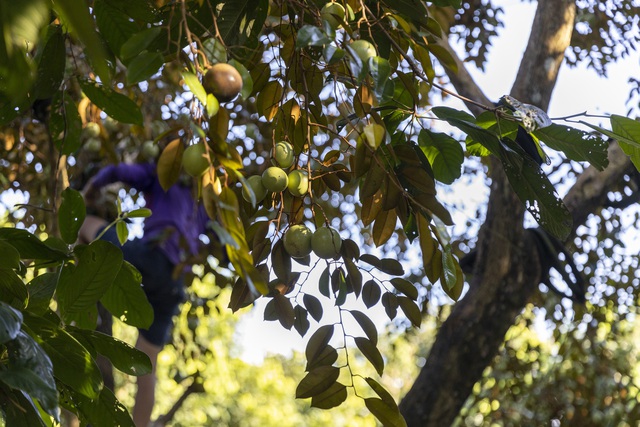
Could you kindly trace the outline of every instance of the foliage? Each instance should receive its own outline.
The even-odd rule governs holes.
[[[137,272],[123,261],[119,250],[101,241],[81,246],[74,243],[86,210],[81,196],[69,188],[68,178],[81,182],[89,163],[105,156],[111,162],[137,157],[150,160],[141,150],[150,139],[162,146],[157,173],[164,188],[178,182],[185,146],[203,142],[209,169],[195,182],[212,223],[212,243],[200,261],[220,286],[232,282],[229,307],[235,312],[261,298],[269,298],[265,317],[306,336],[313,320],[320,325],[308,338],[306,372],[295,390],[298,398],[311,398],[311,406],[327,409],[342,404],[355,389],[373,415],[386,425],[405,426],[395,401],[378,381],[386,366],[370,316],[348,304],[359,300],[368,308],[380,304],[392,321],[400,309],[416,328],[422,323],[419,287],[396,258],[369,248],[415,241],[420,246],[425,277],[455,301],[463,292],[464,278],[447,229],[454,221],[436,191],[460,177],[465,155],[499,158],[515,191],[538,223],[556,237],[565,238],[572,228],[571,218],[549,179],[526,149],[518,134],[601,169],[607,164],[605,135],[619,140],[636,165],[640,164],[640,123],[622,116],[609,117],[611,130],[586,123],[600,134],[591,134],[538,117],[539,129],[527,124],[531,109],[481,106],[486,112],[478,116],[445,107],[431,107],[431,90],[444,90],[436,80],[437,63],[452,69],[458,65],[437,42],[458,0],[441,0],[429,4],[416,0],[370,2],[346,1],[344,21],[321,19],[320,2],[248,0],[232,1],[131,2],[95,0],[91,9],[69,1],[32,0],[2,4],[3,41],[0,51],[0,121],[7,157],[2,163],[4,186],[30,192],[28,215],[16,222],[51,235],[44,243],[37,235],[18,228],[1,229],[2,320],[7,326],[2,343],[1,392],[10,398],[3,409],[8,421],[40,420],[36,405],[55,418],[59,403],[93,425],[131,424],[124,409],[102,385],[93,357],[101,352],[128,374],[148,369],[140,355],[117,341],[88,332],[95,326],[97,301],[134,326],[148,325]],[[260,201],[246,178],[261,173],[271,160],[270,150],[282,139],[294,146],[295,163],[285,171],[306,170],[311,184],[307,196],[297,198],[285,190]],[[305,223],[316,229],[330,226],[340,230],[339,255],[323,262],[312,256],[293,260],[281,240],[289,226]],[[222,62],[235,66],[244,83],[239,98],[222,105],[200,82],[209,65]],[[148,215],[139,210],[124,214],[119,204],[114,218],[121,242],[126,240],[125,218]],[[352,368],[353,353],[364,357],[376,371],[366,378]],[[433,131],[433,122],[446,122],[467,137],[464,141]],[[105,351],[110,341],[136,360],[135,367],[119,359],[122,353]],[[340,320],[332,324],[325,312],[326,303],[333,304]],[[371,42],[372,49],[352,48],[355,39]],[[343,318],[354,318],[356,331],[346,328]],[[359,223],[344,220],[346,214],[355,214]]]

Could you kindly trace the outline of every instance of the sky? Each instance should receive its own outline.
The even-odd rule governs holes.
[[[638,68],[640,56],[636,51],[624,60],[609,66],[607,78],[599,77],[596,72],[581,65],[574,68],[563,65],[560,71],[557,84],[548,111],[550,117],[561,117],[586,111],[591,114],[616,114],[625,115],[628,109],[626,103],[629,91],[628,79]],[[485,72],[481,72],[470,65],[469,70],[476,81],[490,99],[498,100],[502,95],[508,94],[514,81],[520,61],[526,47],[529,34],[521,30],[531,28],[536,6],[536,2],[521,2],[510,0],[494,1],[494,3],[503,7],[505,14],[505,26],[499,30],[499,36],[494,38]],[[238,326],[237,335],[244,344],[243,360],[258,364],[267,353],[290,354],[292,350],[304,351],[306,341],[317,325],[312,319],[312,328],[302,339],[295,330],[287,331],[277,322],[263,322],[264,305],[268,302],[262,298],[242,319]],[[456,197],[463,198],[470,209],[475,204],[483,203],[488,195],[488,191],[483,182],[466,183],[455,190]],[[373,314],[379,333],[388,321],[382,309],[377,309]],[[463,224],[472,213],[454,212],[454,222]],[[450,105],[455,108],[465,109],[461,103],[454,100]],[[544,334],[544,325],[538,325],[538,329]]]

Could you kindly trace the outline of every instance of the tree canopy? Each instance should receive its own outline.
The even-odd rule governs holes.
[[[98,301],[128,325],[143,327],[151,322],[149,305],[140,287],[140,276],[114,246],[99,240],[83,245],[75,243],[88,209],[79,189],[93,171],[106,163],[155,160],[161,185],[167,189],[188,172],[210,218],[210,233],[200,257],[185,262],[202,266],[198,274],[212,276],[216,287],[231,287],[228,306],[233,312],[268,298],[264,317],[307,337],[306,370],[294,393],[322,410],[339,406],[353,393],[384,426],[451,424],[500,348],[509,327],[533,297],[539,283],[555,289],[554,268],[571,289],[565,296],[588,307],[606,299],[597,285],[585,295],[586,262],[577,267],[569,243],[582,248],[591,237],[578,231],[592,214],[612,223],[603,208],[626,208],[640,168],[640,122],[622,115],[592,116],[586,113],[551,120],[546,112],[561,63],[585,63],[604,75],[607,64],[636,47],[638,8],[628,1],[601,2],[539,1],[528,46],[511,93],[498,100],[487,100],[449,44],[450,36],[463,40],[469,61],[482,68],[491,39],[501,25],[500,12],[490,1],[420,0],[322,2],[285,0],[201,1],[152,1],[95,0],[90,2],[31,0],[0,5],[0,134],[3,191],[22,201],[0,230],[0,402],[7,425],[52,425],[62,406],[90,425],[133,425],[126,409],[105,386],[95,360],[99,353],[129,375],[144,375],[151,367],[144,355],[115,338],[95,331]],[[367,310],[380,304],[391,321],[400,313],[419,328],[433,296],[460,301],[441,327],[423,369],[400,406],[382,384],[385,365],[377,330]],[[439,195],[467,174],[486,174],[491,178],[491,194],[480,235],[451,239],[452,214]],[[128,239],[128,221],[152,215],[135,191],[113,193],[106,212],[123,243]],[[571,190],[561,199],[548,169],[567,165],[577,177]],[[465,101],[468,112],[441,105],[441,94]],[[363,375],[350,360],[363,356],[375,371]],[[540,228],[524,229],[525,210]],[[420,267],[407,248],[419,249]],[[603,255],[618,262],[607,243]],[[475,394],[481,396],[489,387],[485,382]]]

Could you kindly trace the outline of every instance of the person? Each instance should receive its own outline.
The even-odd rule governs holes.
[[[149,356],[152,366],[152,373],[137,378],[137,389],[132,417],[136,427],[146,427],[149,423],[155,400],[156,362],[159,353],[170,338],[174,315],[178,313],[179,306],[185,299],[183,262],[191,255],[196,255],[201,246],[200,235],[204,234],[208,220],[204,207],[194,200],[192,185],[175,184],[165,192],[158,179],[155,163],[137,164],[121,163],[104,167],[88,182],[83,191],[87,200],[91,200],[99,189],[111,183],[120,182],[142,192],[148,208],[152,211],[152,215],[144,220],[144,235],[120,246],[114,226],[104,231],[107,225],[106,219],[88,214],[79,232],[80,242],[89,243],[103,232],[102,238],[122,248],[124,259],[138,269],[142,277],[142,286],[153,309],[154,319],[149,329],[141,329],[135,346]]]

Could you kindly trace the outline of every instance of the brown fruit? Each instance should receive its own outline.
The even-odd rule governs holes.
[[[206,92],[213,95],[221,102],[227,102],[236,98],[242,89],[243,83],[240,73],[231,65],[223,63],[218,63],[213,66],[207,71],[203,77],[202,84]]]

